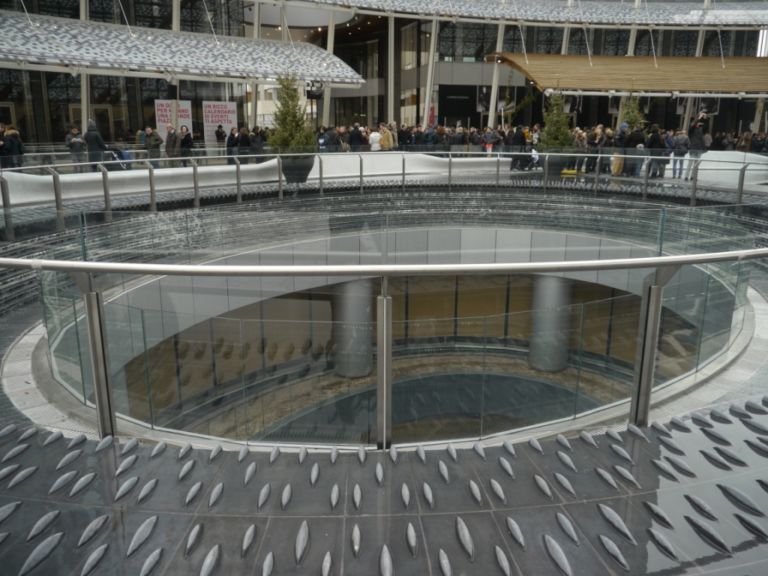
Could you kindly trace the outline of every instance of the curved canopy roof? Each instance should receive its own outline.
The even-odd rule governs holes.
[[[381,13],[392,13],[400,15],[435,16],[447,18],[465,18],[500,21],[557,23],[577,25],[585,24],[626,25],[634,24],[673,27],[700,26],[719,27],[746,27],[754,29],[768,25],[768,2],[760,0],[729,2],[712,2],[712,7],[705,9],[704,2],[657,2],[644,0],[639,7],[633,1],[607,0],[578,0],[570,4],[567,0],[316,0],[311,4],[344,7]]]
[[[17,66],[22,68],[72,72],[83,71],[95,74],[124,75],[200,80],[204,79],[222,81],[273,80],[280,76],[293,76],[300,80],[313,80],[331,84],[356,85],[364,83],[364,79],[343,61],[317,46],[304,43],[289,43],[164,30],[129,27],[122,25],[31,15],[0,10],[0,36],[2,43],[0,62],[5,67]]]
[[[747,95],[768,93],[768,58],[735,57],[722,59],[718,57],[656,57],[598,56],[574,56],[510,53],[504,52],[487,58],[500,57],[502,61],[520,72],[532,81],[540,90],[587,91],[610,93],[617,92],[686,93]]]

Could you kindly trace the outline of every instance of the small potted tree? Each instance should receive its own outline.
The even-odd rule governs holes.
[[[551,153],[559,153],[568,151],[573,145],[573,139],[569,125],[569,118],[564,109],[564,99],[560,93],[554,92],[549,97],[548,103],[544,112],[544,127],[541,134],[540,143],[542,150]],[[550,178],[559,178],[561,171],[568,165],[569,157],[565,155],[557,155],[548,157],[548,173]]]
[[[274,117],[274,131],[269,140],[270,147],[280,153],[290,154],[314,152],[315,140],[314,133],[307,119],[300,101],[300,93],[296,79],[291,77],[279,77],[278,82],[278,91],[277,110]],[[283,175],[288,183],[300,183],[305,182],[314,164],[314,154],[306,154],[298,156],[294,155],[283,157],[282,162]]]

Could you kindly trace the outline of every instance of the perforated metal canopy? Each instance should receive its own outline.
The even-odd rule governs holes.
[[[0,52],[0,65],[7,67],[113,75],[225,81],[274,80],[280,76],[291,76],[301,80],[314,80],[329,84],[356,85],[364,83],[362,77],[340,59],[313,45],[298,42],[290,43],[194,33],[173,32],[168,30],[140,28],[86,21],[30,15],[0,10],[0,37],[2,41]]]

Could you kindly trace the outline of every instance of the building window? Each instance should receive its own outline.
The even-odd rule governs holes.
[[[536,53],[551,54],[560,54],[562,49],[563,29],[559,28],[535,28],[535,40],[534,44]]]
[[[439,59],[450,62],[483,62],[486,55],[494,52],[496,43],[497,27],[489,24],[461,23],[443,23],[440,28],[440,34],[438,38],[439,49]]]

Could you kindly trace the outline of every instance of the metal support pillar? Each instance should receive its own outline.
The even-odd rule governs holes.
[[[89,79],[89,75],[84,72],[80,74],[80,93],[81,115],[81,134],[86,134],[88,127],[90,112],[90,100]]]
[[[149,208],[151,212],[157,212],[156,189],[154,168],[150,161],[146,161],[142,163],[147,166],[148,172],[149,185],[150,191],[150,195]]]
[[[501,66],[498,62],[494,62],[489,109],[489,117],[488,124],[492,127],[494,127],[496,123],[496,117],[498,105],[499,79]],[[497,53],[501,52],[503,48],[504,34],[505,27],[503,23],[498,25],[497,37],[495,50]]]
[[[325,85],[322,100],[322,125],[326,127],[330,126],[331,85]],[[327,52],[332,56],[334,52],[335,38],[335,25],[334,12],[330,10],[329,17],[327,39]]]
[[[190,160],[193,172],[193,188],[194,192],[193,203],[194,208],[200,208],[200,194],[198,174],[198,163],[194,160]]]
[[[178,32],[181,28],[180,23],[181,18],[180,14],[181,10],[181,0],[172,0],[172,20],[171,27],[172,31]]]
[[[388,16],[388,23],[387,50],[387,81],[386,88],[387,122],[393,122],[397,119],[399,122],[399,113],[395,116],[395,104],[396,100],[395,95],[395,16]]]
[[[382,278],[382,294],[377,297],[377,445],[379,449],[387,449],[391,445],[392,393],[392,298],[387,295],[387,278]]]
[[[102,176],[102,180],[104,200],[105,222],[112,222],[112,210],[110,190],[109,179],[109,172],[103,164],[99,163],[98,166]]]
[[[747,163],[739,170],[739,177],[737,190],[737,194],[736,205],[742,205],[744,187],[746,170],[751,164]]]
[[[7,180],[0,174],[0,194],[2,199],[5,229],[5,241],[15,241],[15,234],[12,216],[12,209],[10,199],[10,194]]]
[[[630,412],[630,422],[643,427],[648,424],[651,394],[653,385],[661,317],[663,307],[662,302],[663,288],[678,270],[679,266],[658,267],[655,272],[646,277],[643,286],[640,314],[639,329],[633,381],[632,402]]]
[[[239,160],[235,156],[234,158],[236,173],[236,203],[242,203],[242,182],[241,165]]]
[[[429,123],[431,100],[434,78],[434,64],[436,49],[436,43],[438,32],[438,24],[437,19],[433,19],[431,30],[427,71],[427,77],[425,90],[424,105],[421,117],[421,123],[425,128]]]

